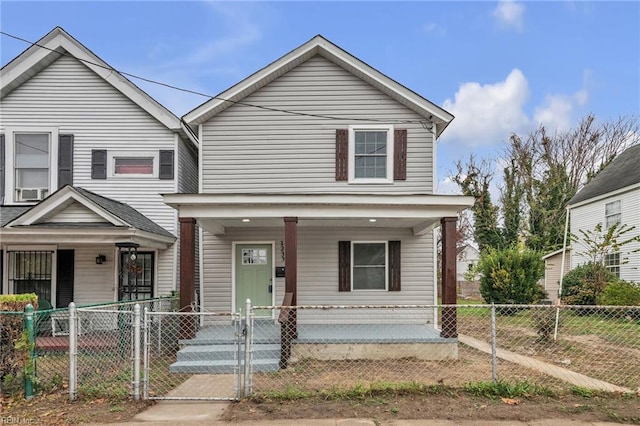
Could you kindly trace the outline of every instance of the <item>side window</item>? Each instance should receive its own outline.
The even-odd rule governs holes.
[[[14,200],[17,202],[25,202],[42,200],[48,196],[52,188],[51,175],[52,158],[51,133],[15,133],[13,134],[13,166]]]
[[[621,202],[622,201],[618,200],[613,202],[605,204],[605,224],[607,229],[616,224],[621,224]]]

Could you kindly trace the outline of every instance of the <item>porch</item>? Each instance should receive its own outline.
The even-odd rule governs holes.
[[[277,371],[302,360],[380,360],[401,359],[432,360],[452,360],[458,357],[458,339],[440,337],[440,331],[428,325],[420,324],[342,324],[302,323],[297,326],[297,336],[292,339],[283,338],[281,326],[272,320],[261,320],[254,320],[251,330],[252,369],[257,372]],[[199,330],[193,339],[181,339],[176,362],[170,366],[170,372],[199,373],[230,373],[244,362],[245,338],[241,331],[246,329],[233,324],[207,326]]]

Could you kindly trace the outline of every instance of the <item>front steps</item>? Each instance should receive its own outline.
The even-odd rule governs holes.
[[[241,342],[238,350],[235,326],[214,326],[200,330],[193,339],[179,341],[181,348],[177,353],[177,361],[169,366],[169,371],[173,373],[206,374],[228,374],[244,367],[244,337],[240,336]],[[280,351],[279,336],[279,327],[269,323],[269,327],[261,327],[256,329],[261,331],[254,335],[252,350],[252,368],[254,372],[274,372],[279,370]]]

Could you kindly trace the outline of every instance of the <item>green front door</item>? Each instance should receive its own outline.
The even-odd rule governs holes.
[[[236,305],[236,311],[240,308],[244,311],[245,303],[246,299],[250,299],[252,306],[268,306],[272,305],[272,248],[270,244],[237,244],[235,256],[236,282],[236,295],[235,299]],[[256,315],[266,316],[272,313],[267,310],[255,311]]]

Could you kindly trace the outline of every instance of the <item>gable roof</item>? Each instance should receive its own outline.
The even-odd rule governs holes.
[[[3,227],[10,222],[32,208],[32,206],[0,206],[0,227]]]
[[[113,226],[133,228],[175,240],[175,236],[127,204],[96,194],[80,187],[75,187],[67,185],[57,191],[31,208],[27,208],[11,220],[4,223],[4,212],[7,207],[2,207],[3,213],[3,227],[30,226],[54,226],[50,224],[38,223],[55,211],[63,209],[72,202],[77,202],[103,218]],[[17,213],[16,207],[10,207],[10,213]],[[103,226],[103,223],[97,223],[96,226]],[[70,226],[66,222],[64,226]]]
[[[68,54],[74,57],[115,88],[169,129],[176,131],[184,130],[180,119],[121,74],[115,70],[91,51],[60,27],[55,28],[3,67],[0,71],[0,98],[3,98],[57,59],[62,55]]]
[[[436,126],[436,133],[438,137],[453,119],[453,115],[411,90],[373,68],[320,35],[318,35],[240,82],[186,114],[183,118],[190,125],[199,125],[225,110],[236,102],[240,101],[316,55],[320,55],[361,79],[428,120],[433,121]]]
[[[633,185],[640,184],[640,143],[627,149],[619,155],[607,166],[599,173],[572,198],[568,204],[573,206],[584,201],[592,199]]]

